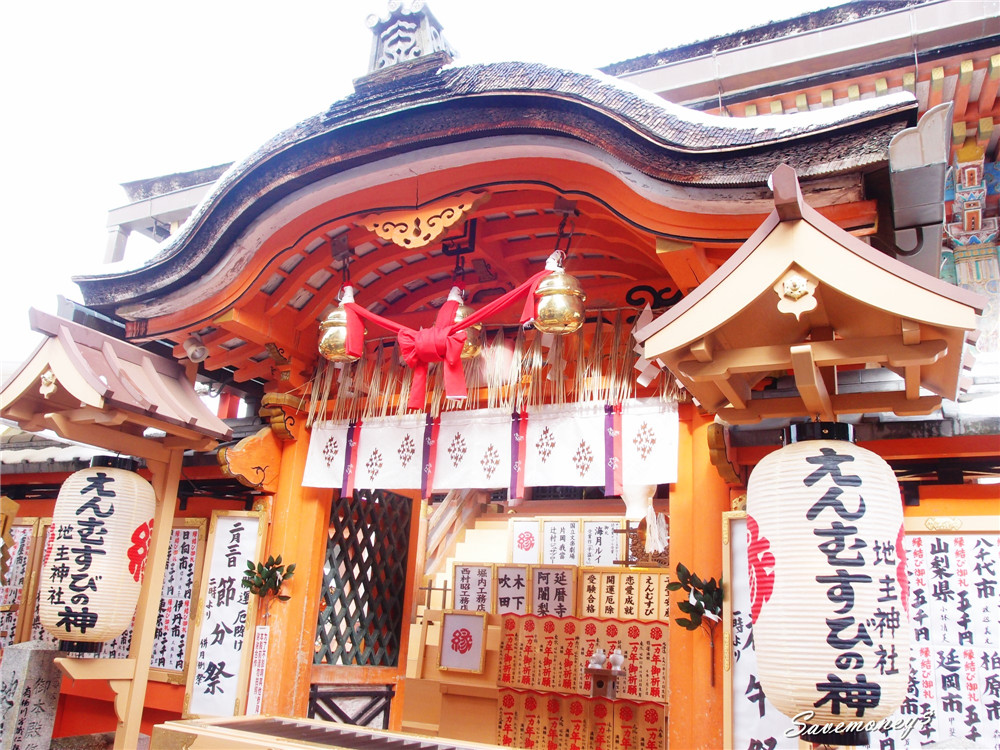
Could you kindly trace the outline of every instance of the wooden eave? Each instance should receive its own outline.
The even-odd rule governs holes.
[[[50,428],[67,439],[99,446],[128,455],[164,461],[171,449],[209,450],[232,435],[230,428],[207,408],[198,397],[180,364],[81,325],[32,309],[29,313],[32,328],[47,337],[0,390],[0,414],[29,432]],[[146,436],[147,429],[165,433]]]
[[[702,285],[662,316],[636,333],[648,359],[660,358],[703,407],[734,423],[756,422],[766,418],[817,417],[833,420],[840,414],[890,412],[902,415],[926,414],[939,407],[942,398],[954,399],[960,387],[966,344],[986,303],[985,298],[927,275],[881,253],[831,223],[803,201],[794,170],[784,164],[772,174],[776,207],[751,238]],[[881,366],[903,377],[902,389],[849,394],[837,392],[836,368]],[[775,288],[790,271],[815,284],[813,309],[788,303]],[[787,398],[754,397],[753,388],[767,376],[794,372],[798,396]],[[781,301],[789,311],[778,310]]]

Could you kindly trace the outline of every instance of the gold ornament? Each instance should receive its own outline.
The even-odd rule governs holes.
[[[347,312],[342,303],[333,310],[320,325],[320,336],[318,347],[320,354],[328,360],[334,362],[355,362],[361,357],[349,355],[346,348],[347,330]]]
[[[576,332],[584,323],[584,302],[586,297],[578,281],[560,268],[556,268],[550,275],[542,279],[535,292],[537,299],[536,315],[534,325],[539,332],[560,335]]]
[[[477,323],[465,329],[466,335],[466,339],[461,352],[461,359],[471,359],[476,357],[480,354],[483,342],[483,327],[481,323]],[[476,310],[472,307],[462,304],[457,308],[454,320],[457,323],[471,316]]]

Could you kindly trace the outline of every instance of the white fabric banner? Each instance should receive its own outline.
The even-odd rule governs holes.
[[[440,426],[435,450],[434,491],[468,488],[491,489],[508,487],[510,480],[511,423],[512,419],[510,412],[498,409],[443,413],[440,417]]]
[[[348,421],[331,421],[321,422],[317,421],[313,425],[302,484],[308,487],[332,488],[341,489],[343,482],[346,450],[349,425]]]
[[[601,402],[585,402],[574,404],[548,405],[529,408],[525,458],[525,486],[605,486],[605,405]]]
[[[370,418],[362,420],[358,442],[355,469],[355,489],[420,489],[422,477],[422,455],[426,416],[422,413],[387,417]]]
[[[657,398],[645,399],[633,399],[623,402],[621,420],[622,427],[621,446],[623,470],[622,481],[624,485],[651,485],[677,482],[678,466],[678,446],[679,434],[677,405],[673,402],[665,402]]]

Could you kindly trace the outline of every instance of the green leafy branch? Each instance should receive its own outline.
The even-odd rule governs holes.
[[[715,682],[714,669],[714,630],[721,621],[723,601],[722,577],[703,580],[686,568],[682,563],[677,563],[677,580],[669,583],[667,588],[672,591],[685,590],[688,594],[688,601],[678,601],[678,608],[686,617],[675,618],[675,622],[686,629],[693,631],[702,628],[709,634],[712,653],[712,686]]]
[[[296,567],[294,563],[286,567],[282,562],[281,554],[276,558],[269,555],[266,561],[254,563],[251,559],[247,561],[247,568],[242,578],[241,585],[249,589],[251,593],[261,598],[265,608],[265,625],[269,617],[270,604],[276,599],[280,601],[287,601],[291,597],[280,593],[283,583],[293,577]]]

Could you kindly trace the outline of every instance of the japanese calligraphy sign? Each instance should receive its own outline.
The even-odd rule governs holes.
[[[542,547],[540,533],[540,525],[538,519],[511,519],[510,524],[511,545],[510,558],[511,563],[528,564],[539,564]]]
[[[906,674],[890,666],[890,659],[908,660],[910,636],[906,602],[908,587],[902,552],[902,504],[892,468],[876,454],[844,440],[806,440],[787,445],[764,458],[753,471],[747,485],[747,521],[751,608],[760,680],[771,703],[789,717],[799,717],[808,724],[827,725],[858,719],[870,721],[888,717],[899,707],[906,690]]]
[[[616,520],[584,520],[582,524],[583,532],[581,543],[582,550],[582,565],[587,566],[612,566],[620,557],[620,547],[622,535],[616,532],[621,528],[621,522]]]
[[[480,612],[451,612],[447,611],[443,613],[438,668],[442,670],[450,670],[479,673],[483,671],[486,649],[486,615]]]
[[[178,681],[187,668],[191,645],[189,638],[190,627],[194,612],[194,599],[200,583],[204,554],[206,519],[176,519],[171,534],[151,656],[151,679],[164,679],[171,682]]]
[[[784,733],[792,727],[791,720],[775,708],[767,699],[760,683],[756,655],[753,647],[750,588],[748,584],[746,514],[742,512],[724,513],[724,543],[728,541],[729,552],[723,556],[724,564],[723,579],[730,582],[724,604],[724,620],[726,627],[724,638],[724,655],[725,705],[727,718],[724,729],[724,745],[741,750],[796,750],[799,746],[798,740]]]
[[[175,520],[170,538],[153,645],[150,660],[149,680],[181,684],[185,683],[190,647],[189,632],[194,613],[194,599],[200,584],[204,554],[206,519],[186,518]],[[120,636],[102,644],[98,655],[103,658],[124,658],[129,655],[132,635],[132,624]],[[31,640],[56,641],[42,627],[37,615],[37,600],[40,596],[40,590],[36,595],[36,611],[30,634]],[[47,541],[54,532],[53,527],[48,524],[43,536]]]
[[[579,606],[579,613],[581,617],[597,617],[600,611],[601,597],[601,572],[594,570],[584,569],[579,572],[580,590],[578,598]]]
[[[619,647],[625,656],[624,675],[619,682],[619,697],[637,700],[665,702],[668,653],[668,627],[661,623],[584,618],[525,615],[504,615],[501,622],[500,649],[497,683],[504,686],[589,696],[589,680],[582,668],[599,647],[608,653]]]
[[[897,655],[887,654],[882,667],[888,671],[897,670],[907,675],[907,690],[899,710],[870,732],[870,747],[880,750],[917,750],[931,742],[973,747],[1000,746],[1000,602],[996,595],[1000,539],[997,519],[956,518],[946,521],[954,530],[941,532],[927,531],[941,524],[937,519],[907,518],[903,545],[910,584],[909,603],[913,641],[908,664]],[[724,576],[733,584],[725,605],[724,667],[726,706],[726,745],[739,749],[797,748],[800,727],[775,709],[766,696],[757,669],[746,553],[746,522],[742,513],[729,513],[724,523],[723,539],[730,551],[724,555]]]
[[[996,517],[991,522],[984,519],[950,519],[945,523],[917,523],[926,519],[907,519],[906,560],[911,582],[910,608],[914,635],[907,692],[898,717],[934,715],[930,721],[918,725],[904,745],[894,731],[897,743],[892,750],[935,743],[982,747],[1000,747],[1000,601],[998,585],[1000,578],[1000,534]],[[954,527],[950,532],[928,530],[943,525]]]
[[[184,711],[187,716],[231,716],[243,712],[248,677],[248,663],[251,650],[252,625],[256,612],[256,602],[240,583],[247,559],[259,560],[266,523],[262,511],[233,512],[213,511],[207,547],[206,569],[202,582],[200,596],[200,622],[196,623],[194,670],[188,672]]]
[[[666,711],[662,704],[561,695],[531,691],[500,689],[498,696],[497,744],[507,747],[534,748],[541,750],[662,750],[666,745]]]
[[[582,568],[579,574],[580,581],[578,599],[580,616],[607,619],[637,620],[648,622],[668,619],[667,596],[666,585],[669,581],[669,572],[639,568]]]
[[[453,568],[453,608],[457,610],[485,612],[493,612],[493,593],[494,581],[493,564],[475,564],[469,565],[456,563]]]
[[[259,715],[262,708],[264,681],[266,676],[267,656],[269,637],[269,626],[260,626],[256,628],[253,650],[246,715]]]
[[[553,520],[542,520],[543,563],[549,565],[577,565],[579,561],[579,521]]]
[[[530,602],[529,595],[530,576],[528,565],[496,565],[496,601],[494,611],[498,614],[527,614]]]
[[[531,609],[532,613],[540,616],[549,615],[558,617],[575,616],[576,568],[571,566],[536,566],[531,569],[532,576],[531,591],[532,604]]]
[[[8,555],[9,565],[6,584],[0,585],[0,651],[11,643],[24,639],[19,637],[19,630],[24,627],[21,623],[27,621],[23,615],[31,593],[25,590],[30,582],[31,562],[38,519],[33,519],[28,523],[20,521],[11,525],[10,534],[13,541],[12,549],[1,551]]]

